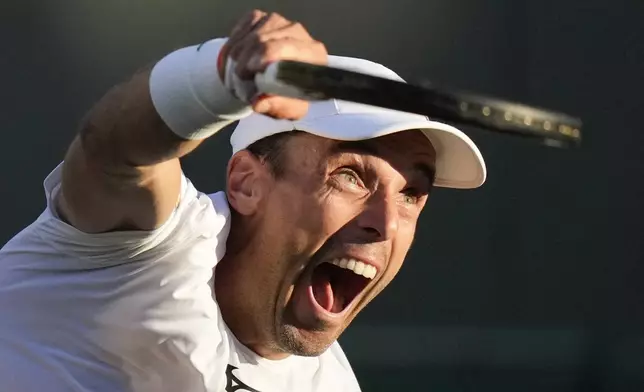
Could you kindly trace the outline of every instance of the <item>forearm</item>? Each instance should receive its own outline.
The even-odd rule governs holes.
[[[77,142],[71,145],[68,155],[81,154],[88,156],[90,162],[102,171],[119,172],[153,165],[164,161],[183,156],[197,147],[201,140],[186,140],[175,134],[160,117],[152,102],[149,87],[150,68],[136,74],[129,80],[114,87],[97,102],[82,121]]]
[[[152,229],[162,224],[172,211],[179,198],[181,169],[178,159],[196,148],[200,142],[232,122],[249,114],[251,110],[246,104],[233,97],[222,84],[217,71],[216,57],[224,40],[213,40],[204,45],[205,49],[199,51],[197,46],[185,48],[170,54],[157,63],[152,69],[139,72],[129,80],[114,87],[91,109],[82,122],[80,132],[68,150],[63,167],[62,191],[58,203],[61,215],[70,223],[83,231],[98,232],[121,228]]]
[[[216,57],[224,40],[213,40],[203,45],[185,48],[168,55],[152,68],[137,73],[129,80],[113,88],[96,104],[83,121],[79,135],[81,145],[96,163],[116,169],[125,169],[129,167],[145,167],[185,155],[198,146],[202,140],[226,126],[250,113],[250,108],[229,93],[219,79],[216,67]]]

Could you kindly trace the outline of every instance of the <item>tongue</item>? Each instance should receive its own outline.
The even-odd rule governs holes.
[[[319,305],[327,311],[332,311],[334,303],[334,297],[330,274],[328,270],[318,267],[314,273],[312,279],[312,287],[314,296]]]

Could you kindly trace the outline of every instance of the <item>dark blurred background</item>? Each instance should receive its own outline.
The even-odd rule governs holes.
[[[581,150],[558,150],[469,128],[465,129],[478,143],[488,163],[489,179],[484,187],[471,191],[437,190],[421,223],[416,245],[397,279],[357,320],[341,340],[365,391],[644,391],[644,131],[642,127],[644,75],[644,0],[545,0],[539,1],[493,0],[271,0],[261,1],[165,0],[57,1],[5,0],[0,3],[0,128],[3,151],[0,157],[0,202],[4,205],[0,233],[1,244],[36,217],[45,206],[41,180],[60,161],[82,115],[111,86],[174,49],[226,34],[238,18],[253,7],[280,12],[305,24],[335,54],[365,57],[388,65],[412,82],[430,81],[556,109],[581,116],[585,122],[585,139]],[[229,131],[215,136],[184,162],[186,172],[203,192],[213,192],[222,188],[226,161],[230,154]]]

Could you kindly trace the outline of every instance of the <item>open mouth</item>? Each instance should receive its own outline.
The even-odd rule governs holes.
[[[366,287],[372,279],[376,276],[377,272],[375,267],[357,260],[348,258],[339,258],[330,261],[322,263],[313,270],[311,282],[311,286],[314,298],[318,305],[327,311],[333,313],[340,313],[348,307],[353,301]]]

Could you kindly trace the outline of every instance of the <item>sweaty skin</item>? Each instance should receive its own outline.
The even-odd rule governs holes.
[[[362,142],[340,142],[304,133],[291,137],[287,145],[286,174],[276,179],[267,168],[247,153],[241,152],[233,157],[229,166],[227,194],[232,207],[240,213],[234,216],[226,254],[215,270],[217,299],[233,297],[236,301],[225,301],[220,304],[224,318],[239,339],[263,356],[278,359],[293,353],[300,355],[319,355],[336,339],[364,306],[374,298],[396,275],[412,243],[418,218],[427,200],[433,181],[434,154],[428,153],[428,140],[419,131],[408,131]],[[344,315],[331,320],[312,319],[297,308],[297,291],[309,283],[311,270],[322,261],[346,255],[369,259],[378,266],[379,272]]]
[[[393,278],[400,268],[413,240],[417,221],[432,187],[435,156],[426,137],[417,131],[408,131],[363,142],[340,142],[303,133],[294,133],[284,148],[286,171],[278,177],[267,163],[247,150],[240,151],[230,159],[227,171],[226,193],[233,213],[226,254],[216,267],[216,299],[226,323],[239,341],[265,358],[280,359],[292,354],[311,356],[320,354],[335,340],[355,317]],[[119,230],[150,230],[163,224],[176,206],[180,191],[181,169],[179,159],[194,150],[202,141],[186,141],[172,133],[157,114],[149,94],[149,70],[143,70],[107,93],[87,115],[65,158],[62,188],[57,204],[60,214],[71,224],[83,231],[95,233]],[[304,27],[279,15],[254,11],[240,20],[229,36],[218,70],[223,75],[227,55],[236,60],[238,76],[248,79],[274,61],[285,59],[322,64],[328,60],[325,46],[311,37]],[[368,260],[378,269],[377,274],[339,315],[319,310],[307,294],[317,267],[325,261],[347,256]],[[257,99],[250,104],[255,111],[280,119],[298,119],[305,115],[309,103],[288,98],[270,96]]]
[[[59,212],[68,222],[83,231],[96,233],[124,229],[153,229],[165,222],[177,203],[180,189],[180,158],[195,149],[202,141],[185,141],[172,133],[157,114],[150,97],[149,88],[150,70],[145,70],[136,74],[129,80],[113,88],[92,108],[81,125],[79,134],[72,143],[66,155],[63,170],[62,194],[57,201]],[[224,60],[229,56],[237,61],[237,74],[245,78],[264,70],[270,62],[286,59],[322,64],[326,63],[328,55],[325,46],[311,37],[301,24],[289,21],[279,15],[255,10],[241,19],[231,33],[224,50]],[[254,109],[274,118],[297,119],[305,115],[308,108],[308,102],[280,97],[266,97],[253,103]]]

